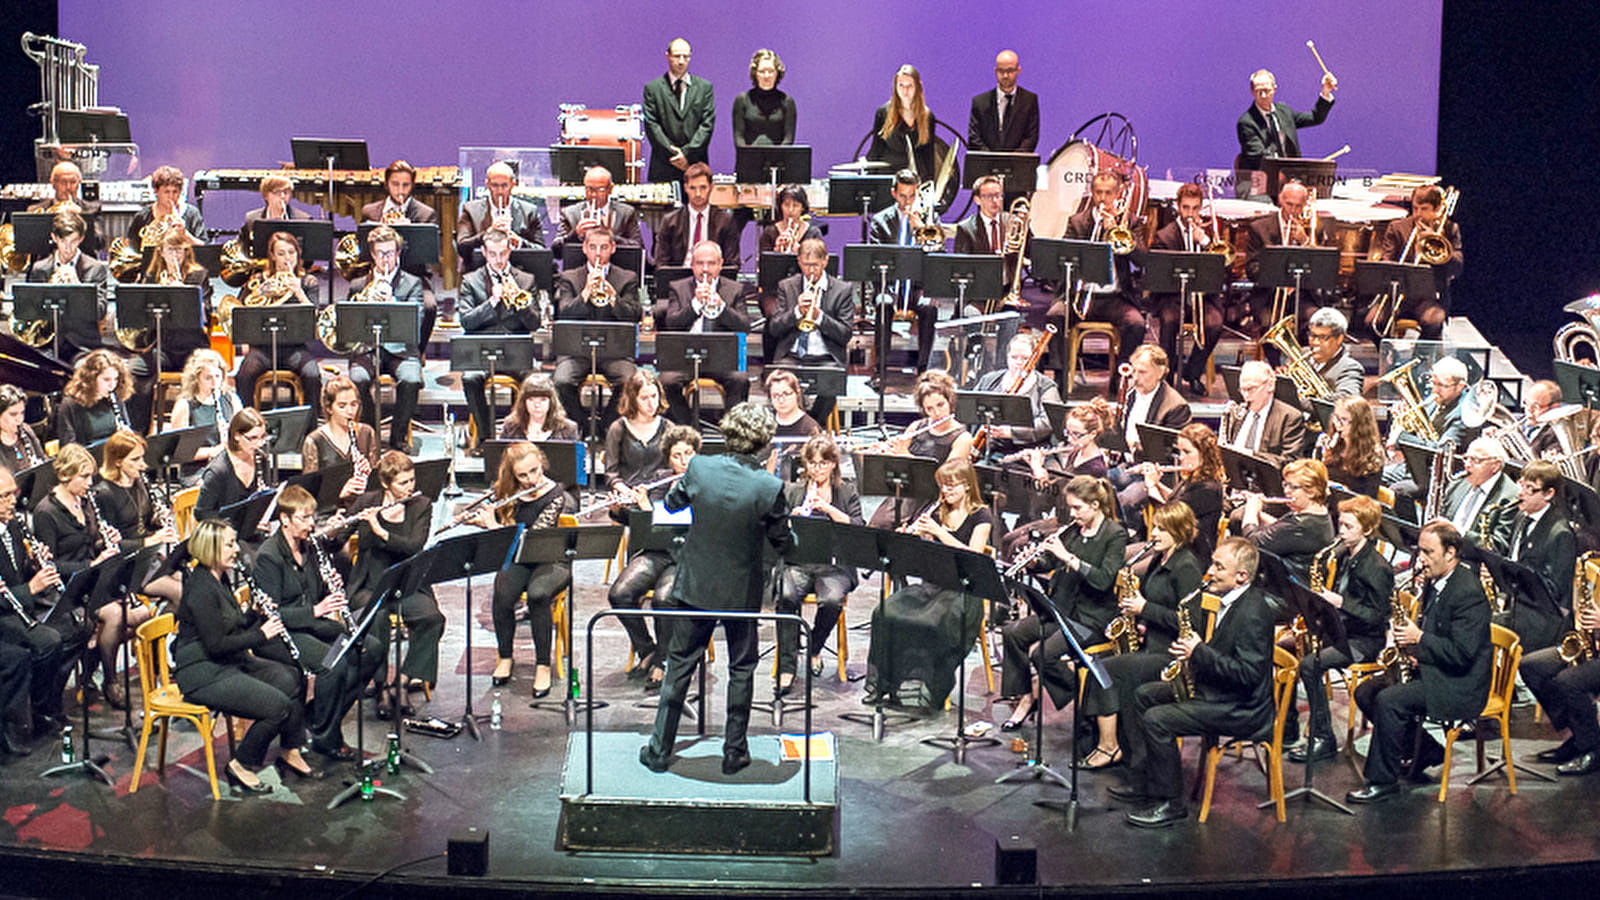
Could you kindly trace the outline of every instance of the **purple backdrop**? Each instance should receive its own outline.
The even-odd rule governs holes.
[[[61,0],[61,36],[86,44],[102,71],[100,98],[129,112],[146,171],[169,161],[183,169],[269,166],[288,158],[290,136],[364,137],[378,166],[401,156],[419,165],[455,164],[459,145],[545,146],[558,137],[557,104],[570,101],[597,107],[639,102],[641,85],[664,71],[664,45],[676,34],[692,40],[692,71],[716,84],[719,120],[711,155],[714,170],[732,171],[733,154],[727,120],[734,96],[749,86],[748,57],[760,45],[779,51],[789,72],[782,86],[797,99],[799,141],[814,145],[817,168],[848,158],[890,92],[893,69],[907,61],[921,68],[931,109],[964,134],[969,98],[992,85],[992,60],[998,49],[1013,47],[1022,58],[1021,84],[1041,94],[1041,153],[1046,156],[1088,117],[1114,109],[1133,120],[1150,173],[1228,165],[1236,149],[1232,125],[1249,102],[1247,75],[1260,66],[1277,72],[1280,98],[1301,110],[1313,104],[1320,72],[1304,42],[1310,37],[1341,81],[1338,104],[1326,125],[1302,134],[1306,155],[1326,155],[1348,141],[1353,147],[1342,167],[1432,173],[1435,163],[1441,0],[1354,0],[1341,4],[1085,0],[992,7],[1020,11],[1006,20],[975,13],[982,3],[927,2],[876,5],[852,0],[821,0],[770,7],[719,0],[677,5],[670,25],[661,5],[630,0],[606,4],[394,0],[381,4],[297,0],[218,4],[209,0],[146,0],[135,15],[108,15],[102,2]]]

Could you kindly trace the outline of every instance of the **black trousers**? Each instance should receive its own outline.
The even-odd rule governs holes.
[[[478,443],[494,439],[498,436],[490,429],[490,408],[487,389],[488,373],[484,371],[463,371],[461,375],[462,389],[464,393],[472,422],[476,425]],[[527,376],[528,372],[497,372],[496,375],[512,375],[519,384]],[[507,339],[522,338],[526,336],[508,336]]]
[[[1322,673],[1343,668],[1355,662],[1368,662],[1375,659],[1382,646],[1382,637],[1352,638],[1349,643],[1353,655],[1344,653],[1333,647],[1323,647],[1315,657],[1308,655],[1300,660],[1298,671],[1301,685],[1306,693],[1309,713],[1309,735],[1313,738],[1330,738],[1334,737],[1330,707]],[[1290,717],[1295,718],[1297,713],[1291,709]]]
[[[30,695],[33,669],[32,655],[26,648],[14,644],[7,640],[0,640],[0,728],[4,728],[4,722],[17,712]]]
[[[357,703],[362,686],[374,676],[384,661],[381,643],[373,634],[367,634],[361,644],[360,662],[358,668],[356,648],[351,647],[333,670],[325,670],[332,639],[336,639],[336,633],[324,632],[329,641],[311,632],[293,631],[291,635],[306,666],[316,673],[312,698],[306,712],[306,725],[312,750],[331,755],[344,745],[342,723],[349,710]]]
[[[589,360],[575,357],[562,357],[557,362],[553,375],[553,382],[568,419],[578,424],[581,433],[587,433],[588,416],[581,402],[581,385],[590,373]],[[637,367],[631,359],[599,360],[597,373],[604,375],[610,385],[610,397],[598,419],[598,429],[593,438],[604,438],[605,430],[617,416],[617,404],[623,383],[633,374]]]
[[[421,592],[405,596],[400,602],[400,612],[403,623],[410,631],[410,641],[399,673],[404,677],[419,679],[432,684],[437,682],[439,655],[438,646],[444,632],[446,621],[432,593]],[[390,630],[386,621],[380,621],[373,626],[380,645],[380,655],[386,657],[389,650]]]
[[[316,422],[321,405],[321,363],[304,344],[279,345],[278,367],[297,373],[302,383],[306,403],[311,407],[311,422]],[[271,367],[270,348],[252,346],[239,365],[235,380],[239,395],[246,405],[254,405],[255,389],[259,380]]]
[[[492,614],[499,658],[512,658],[516,621],[516,608],[519,600],[526,594],[538,665],[551,665],[553,626],[552,607],[555,596],[568,585],[571,565],[564,563],[545,563],[537,565],[511,564],[497,573],[494,583]]]
[[[0,621],[0,642],[20,647],[29,653],[31,672],[31,697],[34,713],[42,715],[58,715],[62,712],[64,688],[80,656],[86,646],[91,632],[72,623],[59,624],[53,621],[42,622],[30,630],[14,615],[6,614]]]
[[[719,620],[712,613],[703,619],[685,619],[674,622],[669,640],[668,657],[650,749],[657,757],[666,758],[672,753],[691,677],[701,661]],[[759,657],[756,622],[749,620],[721,620],[728,649],[729,676],[724,747],[724,754],[738,754],[748,752],[747,732],[753,695],[754,669]]]
[[[831,565],[786,566],[783,573],[782,588],[775,612],[799,612],[807,593],[816,593],[817,607],[811,631],[812,645],[809,649],[810,656],[820,655],[840,617],[845,599],[851,587],[851,576],[845,569]],[[780,620],[776,627],[776,649],[779,674],[795,674],[800,631],[799,624]]]
[[[1572,746],[1581,753],[1600,749],[1600,726],[1597,722],[1595,696],[1600,690],[1600,659],[1593,659],[1571,667],[1559,658],[1557,646],[1534,651],[1523,659],[1518,669],[1522,679],[1547,713],[1553,728],[1570,730]]]
[[[1135,706],[1138,712],[1138,727],[1127,730],[1134,745],[1124,749],[1132,758],[1144,760],[1139,768],[1130,767],[1131,786],[1161,800],[1178,800],[1182,794],[1183,780],[1181,755],[1177,737],[1209,734],[1235,736],[1252,736],[1271,720],[1272,707],[1268,705],[1262,711],[1253,711],[1230,702],[1200,699],[1177,702],[1169,682],[1156,680],[1143,685],[1135,691]]]
[[[177,674],[178,683],[186,699],[224,713],[254,720],[245,736],[235,747],[235,758],[248,769],[255,770],[263,767],[270,742],[276,737],[282,750],[297,749],[305,742],[303,687],[299,673],[289,666],[270,659],[254,657],[243,663],[224,664],[203,660],[179,667]]]
[[[1070,648],[1058,625],[1037,615],[1030,615],[1012,622],[1003,629],[1003,659],[1002,696],[1015,697],[1030,693],[1033,673],[1038,672],[1041,682],[1057,708],[1061,708],[1074,700],[1077,687],[1077,672],[1061,658]]]
[[[645,596],[653,591],[655,605],[659,608],[667,607],[665,600],[670,595],[675,573],[675,565],[669,553],[658,551],[642,551],[627,562],[611,585],[608,597],[612,609],[641,609]],[[672,620],[663,618],[656,620],[656,638],[652,639],[648,623],[641,616],[621,617],[621,622],[628,635],[634,654],[641,663],[660,648],[664,652],[668,643]]]
[[[1401,774],[1401,761],[1413,748],[1421,717],[1427,712],[1425,693],[1420,677],[1391,687],[1384,678],[1373,678],[1363,683],[1356,691],[1356,702],[1374,728],[1363,773],[1368,785],[1387,785],[1397,783]],[[1442,751],[1434,740],[1424,732],[1423,737],[1424,746]]]
[[[1194,324],[1193,297],[1187,309],[1180,308],[1179,296],[1175,294],[1151,295],[1151,317],[1158,320],[1159,343],[1175,367],[1180,359],[1179,349],[1181,340],[1179,323]],[[1209,296],[1203,301],[1205,341],[1197,346],[1178,370],[1183,379],[1199,378],[1205,372],[1205,366],[1223,336],[1225,318],[1220,297]]]
[[[661,373],[662,388],[665,393],[669,418],[676,422],[691,422],[692,407],[684,392],[692,375],[687,371],[666,371]],[[702,370],[701,377],[717,383],[724,391],[726,408],[730,409],[749,398],[749,375],[745,372],[730,372],[716,373]]]
[[[917,342],[915,365],[919,372],[927,369],[931,358],[939,309],[933,300],[915,293],[911,302],[911,311],[914,317]],[[876,324],[874,339],[875,355],[874,374],[876,370],[876,360],[884,360],[886,366],[892,343],[892,331],[893,313],[889,314],[887,322],[883,313],[880,309],[873,314]],[[891,293],[895,288],[891,284]]]
[[[423,381],[423,360],[420,354],[409,352],[398,354],[384,352],[381,356],[381,374],[388,374],[396,380],[396,400],[393,408],[389,440],[389,446],[408,452],[408,427],[415,414]],[[377,380],[373,355],[363,355],[352,359],[349,372],[350,379],[356,386],[362,402],[362,421],[375,422],[374,410],[375,392],[370,388]]]

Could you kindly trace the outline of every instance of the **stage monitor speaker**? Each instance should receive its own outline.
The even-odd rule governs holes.
[[[489,833],[475,828],[467,828],[456,832],[449,838],[447,848],[448,874],[463,876],[486,876],[488,867]]]
[[[996,839],[995,860],[995,885],[1032,885],[1038,883],[1037,862],[1037,850],[1033,841],[1016,834]]]

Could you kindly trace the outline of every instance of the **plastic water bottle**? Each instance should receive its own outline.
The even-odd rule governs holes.
[[[389,732],[388,737],[387,753],[385,763],[385,769],[388,775],[400,775],[400,747],[398,734],[394,732]]]
[[[503,722],[503,707],[500,691],[494,691],[490,714],[490,726],[491,730],[497,731],[501,730]]]
[[[62,734],[61,757],[61,761],[66,764],[70,764],[76,761],[75,748],[73,736],[73,727],[70,725],[65,725]]]

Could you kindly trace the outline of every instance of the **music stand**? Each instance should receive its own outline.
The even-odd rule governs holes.
[[[63,587],[58,605],[70,610],[84,607],[88,596],[105,577],[120,583],[127,583],[127,572],[139,552],[135,551],[110,558],[100,563],[81,570],[71,577]],[[89,756],[89,742],[92,737],[107,737],[107,735],[93,735],[90,730],[89,705],[86,698],[80,703],[81,719],[82,750],[77,759],[54,766],[41,773],[41,777],[49,777],[60,774],[78,773],[102,780],[109,786],[114,786],[114,780],[102,767],[101,761]],[[78,673],[81,685],[89,682],[88,655],[80,655]],[[109,736],[118,740],[124,735],[120,732]]]
[[[451,368],[455,371],[488,371],[487,384],[492,385],[498,371],[525,372],[535,367],[532,340],[520,340],[500,334],[487,335],[457,335],[450,339]],[[497,435],[495,402],[491,396],[488,406],[489,417],[487,431],[489,435]]]
[[[613,559],[624,534],[624,527],[617,525],[569,526],[523,531],[515,558],[516,563],[527,565],[566,562],[569,568],[566,591],[568,610],[565,620],[566,638],[563,663],[568,674],[568,685],[561,701],[534,701],[529,708],[562,710],[569,728],[575,726],[580,704],[581,687],[578,674],[573,664],[573,623],[576,611],[575,564],[580,560]],[[581,703],[587,709],[602,708],[608,704],[590,699]]]
[[[957,300],[956,312],[964,311],[968,298],[987,301],[1005,296],[1004,258],[996,254],[962,254],[936,252],[925,254],[922,278],[926,295],[937,297],[954,296]]]
[[[13,305],[13,318],[22,321],[49,319],[53,326],[52,353],[58,360],[61,356],[61,344],[64,322],[68,327],[76,326],[75,332],[98,332],[100,316],[99,299],[99,286],[92,284],[17,283],[11,286]]]
[[[1392,304],[1390,319],[1396,318],[1405,297],[1432,297],[1436,290],[1433,268],[1425,264],[1412,264],[1389,261],[1375,261],[1357,260],[1354,265],[1355,290],[1359,294],[1378,295],[1387,294]],[[1375,321],[1374,327],[1381,327]],[[1386,327],[1382,333],[1388,334]]]
[[[283,483],[285,489],[288,485],[296,484],[304,488],[316,498],[319,515],[323,513],[337,510],[341,505],[341,494],[345,485],[354,474],[354,461],[342,461],[330,464],[320,464],[318,469],[286,479]]]
[[[1328,197],[1337,180],[1337,159],[1290,157],[1267,157],[1262,159],[1262,170],[1265,176],[1268,196],[1276,198],[1285,183],[1297,182],[1317,190],[1320,196]]]
[[[767,182],[772,196],[772,211],[775,219],[779,214],[778,187],[780,183],[791,183],[804,186],[812,181],[812,148],[808,145],[791,144],[785,145],[764,144],[736,147],[735,177],[737,182],[749,184]]]
[[[827,532],[832,541],[832,552],[835,564],[847,568],[862,569],[881,573],[886,596],[900,542],[907,540],[921,542],[920,538],[874,527],[830,522]],[[915,721],[916,717],[906,713],[890,713],[885,709],[883,692],[879,692],[878,698],[871,713],[845,713],[838,715],[841,720],[870,725],[872,741],[881,743],[891,717],[898,724]],[[796,531],[798,541],[802,533],[814,536],[815,530]]]
[[[843,367],[824,365],[805,365],[779,361],[765,367],[764,372],[785,371],[792,373],[800,383],[801,395],[827,395],[837,397],[847,393],[847,371]]]
[[[981,433],[987,434],[996,425],[1025,428],[1033,426],[1032,402],[1028,396],[994,391],[957,391],[955,413],[958,422],[982,422]],[[985,451],[992,456],[993,444],[986,441]]]
[[[873,301],[876,307],[874,318],[879,334],[887,335],[892,326],[894,298],[889,292],[889,281],[918,281],[921,277],[924,252],[920,247],[866,243],[845,245],[843,255],[843,279],[860,282],[865,286],[876,280],[877,288]],[[883,426],[886,420],[885,395],[887,391],[887,352],[875,354],[878,401],[877,408],[878,425]],[[886,350],[889,342],[886,338],[879,342]]]
[[[153,322],[156,378],[152,385],[152,421],[161,421],[163,392],[159,383],[162,367],[165,328],[204,339],[208,330],[204,321],[200,286],[186,285],[119,285],[117,292],[117,319],[120,327],[127,328]]]
[[[1218,444],[1229,485],[1241,490],[1259,493],[1267,497],[1282,497],[1283,487],[1282,472],[1278,465],[1258,456],[1240,451],[1230,446]]]
[[[919,551],[930,551],[945,558],[953,566],[954,582],[936,581],[946,573],[935,567],[922,567],[916,558],[921,552],[910,553],[907,562],[924,580],[961,593],[964,606],[976,600],[987,599],[997,603],[1008,604],[1009,598],[992,557],[969,549],[949,547],[919,538]],[[967,675],[966,656],[972,651],[969,644],[958,667],[957,712],[956,728],[953,736],[924,738],[921,743],[950,749],[957,765],[965,764],[967,745],[999,746],[1000,740],[990,737],[970,737],[965,732],[965,716]],[[977,640],[984,640],[981,623]]]
[[[893,527],[897,530],[903,523],[901,516],[901,501],[908,500],[923,502],[931,501],[940,494],[935,474],[941,462],[917,457],[880,454],[861,454],[857,467],[860,493],[865,496],[892,496],[894,514]]]
[[[991,176],[1000,178],[1003,191],[1009,195],[1030,193],[1035,189],[1041,157],[1035,153],[969,150],[966,153],[962,163],[964,186],[971,191],[979,179]]]
[[[894,179],[893,175],[848,175],[830,174],[829,183],[827,214],[837,216],[856,215],[860,217],[862,243],[869,239],[869,230],[872,211],[887,207],[894,202],[893,195]]]
[[[1301,398],[1291,378],[1278,373],[1275,381],[1274,398],[1296,408],[1302,408]],[[1219,366],[1218,370],[1224,381],[1225,392],[1231,401],[1242,404],[1245,402],[1239,386],[1239,378],[1242,367],[1234,364],[1234,366]]]
[[[36,259],[41,259],[50,255],[54,249],[52,233],[54,214],[43,212],[15,212],[11,214],[15,251]],[[85,217],[87,221],[93,217]]]
[[[365,638],[392,597],[398,600],[402,581],[413,568],[414,558],[387,569],[381,574],[364,614],[359,618],[353,632],[337,637],[324,656],[324,668],[331,671],[352,649],[356,658],[353,664],[361,671]],[[331,810],[367,791],[365,787],[371,768],[381,764],[378,758],[368,759],[364,751],[365,691],[358,691],[357,698],[356,780],[338,793],[325,807]],[[410,763],[426,773],[432,773],[431,767],[402,748],[399,755],[402,762]],[[382,795],[404,800],[405,796],[396,790],[381,785],[370,788],[370,795]],[[397,722],[396,735],[404,732],[403,724]]]
[[[1312,667],[1307,683],[1321,687],[1323,675],[1320,651],[1323,647],[1332,647],[1352,659],[1341,612],[1291,573],[1280,555],[1262,551],[1260,569],[1263,587],[1267,594],[1280,599],[1292,618],[1298,615],[1305,624]],[[1354,815],[1353,810],[1333,797],[1316,788],[1314,784],[1315,757],[1308,751],[1303,765],[1304,784],[1285,794],[1285,802],[1303,796],[1310,802],[1319,801],[1347,815]],[[1275,800],[1270,799],[1257,807],[1263,809],[1275,805]],[[1311,740],[1308,731],[1307,748]]]
[[[1429,485],[1430,475],[1434,460],[1438,452],[1436,445],[1426,443],[1407,434],[1403,434],[1396,440],[1396,448],[1400,453],[1408,473],[1416,485]]]
[[[743,332],[658,332],[655,343],[657,368],[664,371],[682,371],[687,366],[691,371],[691,421],[698,429],[701,425],[698,384],[703,370],[718,374],[747,371],[747,334]]]
[[[1563,403],[1579,403],[1590,410],[1600,406],[1600,369],[1555,359],[1554,364],[1556,380],[1561,387]]]
[[[147,446],[144,456],[148,468],[160,474],[163,487],[163,494],[170,507],[171,499],[170,469],[176,466],[182,466],[195,460],[198,450],[210,444],[212,426],[193,426],[183,429],[172,429],[146,437]]]
[[[436,223],[411,223],[389,224],[378,222],[367,222],[359,224],[357,231],[360,261],[371,262],[371,253],[368,241],[371,232],[381,226],[391,228],[402,238],[400,266],[407,269],[425,268],[439,264],[441,249],[440,226]]]
[[[629,180],[626,161],[626,153],[623,147],[577,144],[550,145],[551,167],[560,183],[566,185],[582,184],[585,172],[596,165],[609,170],[614,184],[624,184]]]
[[[306,169],[330,168],[343,171],[371,170],[366,140],[349,139],[291,137],[291,157],[295,168]]]
[[[425,571],[424,582],[430,586],[465,578],[465,609],[469,623],[476,609],[473,599],[473,576],[500,572],[512,563],[518,536],[527,528],[524,524],[459,535],[442,540],[417,558]],[[484,717],[474,713],[472,632],[476,629],[468,625],[465,649],[465,704],[460,723],[475,740],[483,740],[477,723]]]
[[[298,241],[303,262],[332,262],[334,258],[334,222],[330,219],[264,219],[256,222],[251,226],[249,238],[249,253],[255,260],[268,258],[267,244],[274,233],[285,232]],[[328,295],[333,296],[336,267],[329,265],[328,270]],[[330,202],[332,192],[330,179]]]
[[[1064,339],[1070,335],[1071,320],[1075,312],[1081,317],[1083,311],[1074,310],[1073,295],[1078,284],[1112,284],[1114,280],[1114,255],[1110,244],[1105,242],[1044,238],[1033,238],[1029,252],[1033,276],[1040,281],[1052,281],[1061,283],[1066,312]],[[1070,372],[1065,378],[1063,390],[1071,378]]]
[[[265,344],[269,346],[271,369],[274,373],[278,372],[280,345],[308,344],[317,337],[316,328],[317,311],[312,305],[295,303],[275,306],[236,306],[232,315],[232,341],[259,346]],[[269,409],[275,408],[277,399],[277,376],[274,375]]]
[[[1292,288],[1294,292],[1293,305],[1286,314],[1292,316],[1297,334],[1299,323],[1299,307],[1304,290],[1325,290],[1337,287],[1337,277],[1341,254],[1338,247],[1270,246],[1261,249],[1260,266],[1255,282],[1258,286],[1270,288]]]
[[[1142,265],[1144,288],[1152,293],[1175,293],[1179,295],[1178,333],[1180,338],[1187,321],[1191,293],[1194,297],[1196,338],[1195,345],[1197,349],[1205,344],[1204,295],[1222,292],[1226,283],[1227,273],[1223,257],[1217,253],[1151,250],[1146,253]],[[1175,386],[1180,366],[1174,365],[1169,368],[1169,378]]]
[[[797,254],[791,253],[781,253],[766,251],[759,255],[757,269],[757,287],[764,293],[775,293],[780,282],[784,279],[800,273]],[[839,257],[830,254],[825,264],[825,270],[828,275],[838,277]]]
[[[283,409],[271,409],[262,413],[268,433],[268,451],[272,460],[271,481],[277,482],[279,467],[279,455],[284,451],[295,452],[301,448],[308,428],[311,407],[307,404]]]
[[[334,304],[336,320],[336,342],[346,344],[371,343],[374,362],[373,374],[369,386],[371,393],[372,425],[375,431],[380,430],[379,399],[379,383],[382,370],[381,360],[385,342],[415,347],[420,341],[422,307],[420,303],[347,301]]]
[[[1146,459],[1153,461],[1160,465],[1170,465],[1176,460],[1177,452],[1176,442],[1179,435],[1178,430],[1148,423],[1138,422],[1135,426]]]

